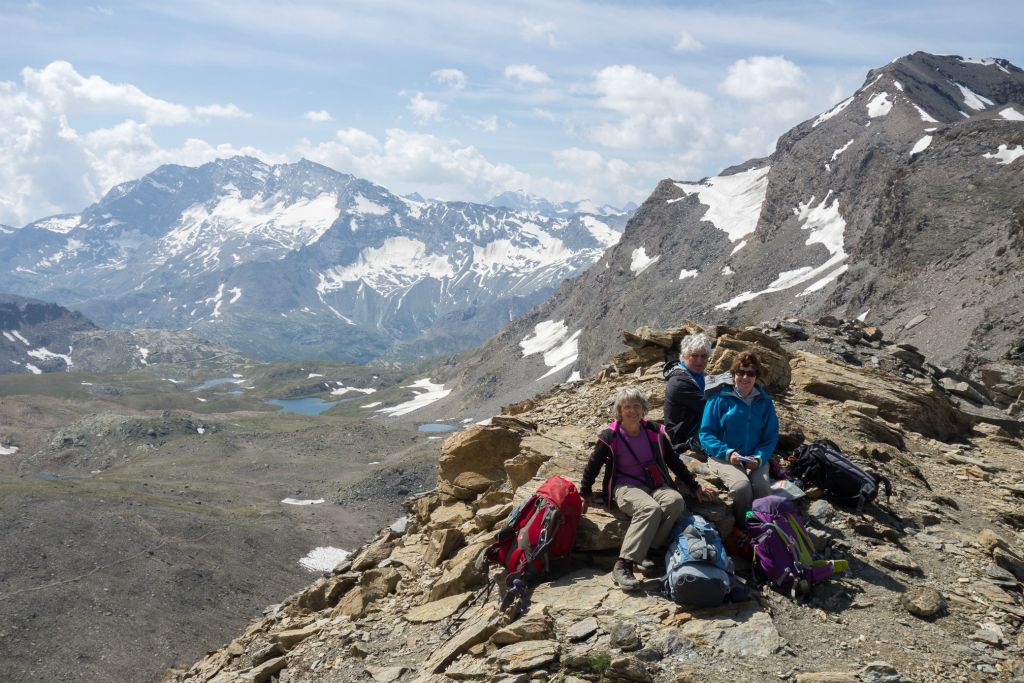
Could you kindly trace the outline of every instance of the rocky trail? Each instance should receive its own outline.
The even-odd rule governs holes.
[[[625,334],[628,349],[592,380],[562,385],[447,439],[438,466],[437,488],[408,502],[409,522],[405,530],[386,529],[354,556],[305,590],[269,608],[236,639],[185,670],[167,671],[165,681],[176,683],[254,683],[494,681],[795,681],[801,683],[1024,680],[1024,583],[1024,478],[1021,474],[1021,431],[1012,383],[1004,372],[987,387],[928,363],[913,347],[890,345],[877,330],[849,321],[825,319],[813,323],[793,319],[762,328],[708,330],[718,339],[709,372],[727,368],[736,350],[753,347],[766,363],[765,381],[776,400],[781,425],[780,452],[816,438],[831,438],[855,461],[889,476],[895,493],[858,513],[831,505],[810,489],[800,507],[822,556],[849,559],[850,571],[797,599],[765,587],[749,602],[696,611],[675,604],[654,592],[627,595],[612,584],[610,572],[626,521],[596,507],[581,520],[575,554],[534,589],[529,613],[507,624],[473,562],[512,509],[548,477],[559,473],[577,482],[618,388],[634,385],[652,397],[652,417],[659,419],[664,386],[660,371],[666,349],[693,328]],[[697,461],[689,464],[699,479],[720,490],[721,502],[709,505],[687,504],[728,532],[725,488]]]

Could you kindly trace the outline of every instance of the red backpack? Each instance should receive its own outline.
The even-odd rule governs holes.
[[[508,586],[516,578],[535,578],[544,574],[548,569],[549,558],[563,557],[569,554],[574,546],[577,526],[582,513],[582,499],[575,485],[561,476],[553,476],[544,482],[532,496],[511,513],[504,527],[497,533],[496,540],[484,551],[483,556],[488,563],[502,566],[509,571]]]

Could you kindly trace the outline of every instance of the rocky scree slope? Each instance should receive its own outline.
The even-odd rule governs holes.
[[[391,351],[401,358],[450,353],[477,345],[502,325],[546,298],[563,279],[587,268],[619,237],[627,215],[568,214],[556,216],[472,203],[431,201],[397,196],[380,186],[305,160],[292,164],[268,165],[250,157],[233,157],[194,168],[168,164],[139,179],[118,186],[80,214],[49,217],[14,231],[0,230],[0,287],[73,305],[106,327],[187,329],[260,358],[322,357],[364,362]]]
[[[497,609],[495,595],[473,602],[485,580],[473,563],[510,511],[548,477],[559,473],[577,481],[618,388],[632,385],[649,394],[658,418],[664,389],[660,360],[647,362],[693,329],[641,330],[626,336],[635,365],[632,371],[607,370],[594,380],[563,385],[447,439],[438,463],[438,489],[409,502],[410,523],[403,531],[385,530],[354,556],[305,590],[272,607],[234,640],[185,671],[168,671],[165,680],[177,683],[403,681],[758,681],[837,682],[1018,680],[1024,674],[1021,589],[1024,576],[1024,524],[1019,433],[964,412],[934,383],[792,349],[781,332],[719,327],[711,370],[722,370],[739,349],[753,348],[767,361],[765,378],[775,397],[781,425],[780,448],[789,449],[817,437],[833,438],[855,461],[887,474],[895,486],[895,496],[856,515],[810,493],[803,506],[813,538],[824,556],[849,558],[849,574],[819,586],[800,601],[763,589],[749,603],[690,611],[652,593],[629,595],[614,587],[609,573],[626,521],[596,507],[583,516],[572,561],[536,588],[528,615],[508,624]],[[700,463],[692,462],[697,478],[717,488],[724,501],[710,505],[689,504],[727,531],[730,518],[721,484]],[[809,334],[825,336],[820,327],[789,321]]]
[[[454,393],[446,403],[452,413],[478,405],[487,395],[503,396],[526,383],[539,390],[576,372],[593,373],[615,353],[617,332],[644,324],[671,326],[688,319],[739,324],[789,315],[859,317],[881,328],[890,339],[919,346],[934,362],[969,374],[983,364],[1020,354],[1024,303],[1018,275],[1022,267],[1024,210],[1024,71],[1004,60],[936,56],[918,52],[869,72],[862,88],[830,110],[782,135],[771,157],[754,159],[697,182],[662,181],[630,220],[621,240],[584,274],[563,284],[551,298],[502,330],[482,348],[464,356],[450,372],[453,386],[478,387],[468,398]],[[543,354],[525,355],[525,344],[556,325],[562,336]]]
[[[17,373],[38,373],[70,370],[73,364],[71,358],[75,333],[96,331],[96,326],[82,314],[71,311],[56,304],[9,294],[0,293],[0,374]]]

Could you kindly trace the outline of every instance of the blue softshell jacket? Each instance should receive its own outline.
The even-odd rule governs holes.
[[[733,451],[759,458],[761,466],[767,463],[774,452],[778,439],[778,420],[771,397],[761,386],[757,385],[759,393],[749,406],[735,393],[734,387],[726,385],[708,398],[699,433],[701,445],[710,456],[728,463],[728,452]]]

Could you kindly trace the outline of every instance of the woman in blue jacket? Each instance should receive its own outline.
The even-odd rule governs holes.
[[[778,441],[778,421],[771,397],[757,381],[761,368],[759,360],[753,353],[743,352],[736,357],[731,369],[734,386],[727,385],[708,399],[702,421],[699,436],[701,444],[710,457],[708,464],[713,473],[719,476],[729,488],[733,501],[734,511],[738,524],[742,525],[753,500],[770,494],[769,462]]]

